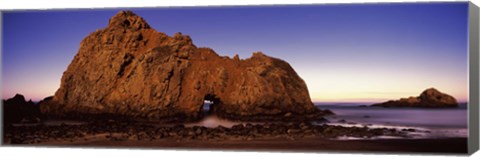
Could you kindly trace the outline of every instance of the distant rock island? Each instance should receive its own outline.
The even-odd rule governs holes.
[[[402,98],[399,100],[392,100],[382,103],[374,104],[370,106],[391,107],[411,107],[432,108],[439,108],[458,107],[458,103],[455,98],[447,94],[445,94],[441,92],[434,88],[429,88],[424,91],[417,97]]]
[[[295,120],[318,119],[327,113],[316,108],[311,101],[306,84],[289,64],[282,60],[268,56],[260,52],[255,52],[251,58],[241,59],[237,55],[232,58],[220,56],[211,49],[196,47],[189,36],[178,33],[171,37],[155,30],[142,18],[129,11],[121,11],[109,20],[109,24],[106,28],[93,32],[82,41],[78,52],[62,76],[60,88],[55,93],[54,97],[41,105],[41,110],[45,115],[60,117],[87,117],[97,115],[101,116],[122,117],[128,119],[154,121],[186,121],[199,119],[205,100],[212,101],[211,110],[220,117],[232,120]]]

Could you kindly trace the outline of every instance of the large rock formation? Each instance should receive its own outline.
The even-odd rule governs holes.
[[[320,118],[322,114],[312,103],[305,83],[288,63],[282,60],[270,57],[258,52],[248,59],[230,58],[217,55],[214,51],[208,48],[196,48],[189,36],[178,33],[172,37],[151,28],[144,19],[129,11],[122,11],[111,18],[107,27],[92,33],[81,42],[81,47],[68,68],[63,74],[60,87],[51,101],[41,106],[42,112],[49,115],[62,117],[92,115],[109,115],[117,117],[126,117],[130,119],[155,121],[197,119],[200,115],[205,99],[215,102],[211,107],[217,115],[228,119],[255,120],[279,119],[286,120],[311,119]]]
[[[434,88],[429,88],[424,91],[417,97],[402,98],[399,100],[393,100],[382,103],[377,104],[373,104],[372,106],[391,107],[413,107],[434,108],[454,107],[458,107],[458,103],[455,98],[451,96],[438,91]]]
[[[21,123],[39,122],[40,120],[40,112],[39,107],[35,103],[30,100],[26,101],[24,96],[20,94],[16,94],[15,96],[9,99],[5,100],[3,100],[3,118],[4,124],[19,123],[23,122]]]

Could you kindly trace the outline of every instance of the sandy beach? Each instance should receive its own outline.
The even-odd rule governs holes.
[[[158,126],[143,124],[132,124],[113,122],[102,122],[100,123],[92,123],[72,125],[57,125],[11,126],[7,131],[3,144],[15,146],[31,146],[72,147],[113,148],[140,148],[163,149],[187,149],[210,150],[243,150],[266,151],[301,151],[316,152],[327,151],[334,152],[338,151],[387,152],[403,153],[414,152],[446,153],[461,154],[467,153],[467,138],[409,138],[409,131],[384,128],[349,127],[326,125],[314,125],[307,123],[276,124],[272,123],[258,124],[236,124],[229,128],[217,127],[210,128],[197,126],[190,127],[181,125],[169,126]]]
[[[217,150],[274,151],[287,151],[320,152],[324,151],[329,152],[356,152],[358,151],[367,152],[406,153],[411,152],[434,153],[461,154],[467,153],[467,138],[433,139],[388,139],[366,140],[332,140],[321,138],[314,138],[302,138],[293,140],[289,139],[267,139],[243,140],[177,140],[173,139],[151,140],[143,140],[139,141],[135,140],[113,141],[106,138],[97,138],[93,140],[59,141],[54,141],[35,144],[30,146],[72,147],[114,148],[125,148],[134,149],[138,148],[157,149],[186,149],[209,150]]]

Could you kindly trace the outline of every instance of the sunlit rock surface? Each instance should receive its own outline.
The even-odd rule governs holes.
[[[171,37],[164,33],[158,32],[149,26],[144,19],[129,11],[122,11],[110,19],[107,27],[96,31],[87,36],[81,43],[80,49],[62,76],[61,85],[52,100],[41,105],[41,111],[50,116],[82,118],[91,115],[118,117],[136,120],[159,121],[181,121],[196,120],[201,116],[204,100],[213,101],[212,111],[220,117],[233,120],[255,121],[260,120],[282,120],[286,121],[295,120],[320,119],[326,113],[316,108],[311,101],[306,84],[288,63],[282,60],[270,57],[260,52],[256,52],[248,59],[239,59],[238,55],[233,58],[220,56],[211,49],[196,47],[189,36],[178,33]]]

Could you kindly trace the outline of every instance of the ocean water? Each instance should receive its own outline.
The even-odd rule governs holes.
[[[443,138],[464,137],[468,137],[468,111],[465,103],[458,108],[445,108],[437,109],[415,108],[394,108],[372,107],[360,107],[360,105],[368,105],[355,103],[349,104],[318,104],[317,102],[316,106],[321,109],[328,109],[335,113],[335,115],[327,116],[330,125],[353,126],[365,126],[373,128],[394,128],[398,130],[405,129],[414,129],[417,131],[410,133],[412,138]]]
[[[468,137],[468,129],[467,120],[468,114],[466,104],[461,105],[459,108],[437,109],[411,108],[394,108],[372,107],[359,107],[362,105],[367,105],[369,104],[355,103],[329,104],[322,103],[316,103],[315,105],[321,109],[328,109],[334,112],[336,115],[328,116],[326,117],[328,125],[337,125],[347,127],[358,127],[381,128],[386,128],[399,130],[406,129],[414,129],[414,132],[408,132],[408,138],[412,139],[427,138],[449,138]],[[234,122],[218,118],[214,115],[208,115],[202,120],[198,122],[186,124],[186,126],[194,126],[217,127],[217,126],[230,127],[237,124],[243,124],[246,122]],[[403,138],[401,137],[380,136],[376,137],[370,138],[364,140],[382,139]],[[363,138],[351,137],[339,137],[338,140],[357,140]],[[204,111],[207,112],[209,108],[209,104],[204,105]],[[325,123],[317,123],[320,125]]]

